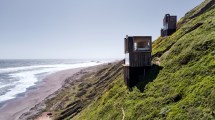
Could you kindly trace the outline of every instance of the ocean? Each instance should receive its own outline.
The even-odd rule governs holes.
[[[97,65],[105,62],[106,61],[101,61],[79,60],[0,60],[0,106],[7,101],[21,96],[25,95],[25,92],[29,89],[34,89],[37,83],[41,81],[46,76],[55,72],[63,70],[75,68],[86,67]]]

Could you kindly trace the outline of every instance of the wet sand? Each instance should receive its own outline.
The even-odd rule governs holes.
[[[28,90],[24,97],[20,97],[13,100],[10,100],[6,105],[1,108],[0,109],[0,120],[16,120],[24,113],[28,111],[37,104],[56,91],[60,88],[62,87],[62,85],[66,78],[67,78],[73,75],[82,69],[84,68],[77,68],[75,69],[65,70],[58,72],[52,74],[47,76],[43,81],[39,82],[36,86],[37,89]]]

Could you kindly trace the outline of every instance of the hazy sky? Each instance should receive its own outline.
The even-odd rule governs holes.
[[[180,18],[188,11],[203,1],[204,0],[0,0],[0,59],[11,59],[16,58],[21,59],[26,58],[30,59],[39,58],[47,59],[48,58],[66,58],[64,59],[73,58],[124,58],[123,44],[124,46],[123,40],[126,35],[151,35],[154,41],[160,34],[160,29],[162,26],[162,21],[165,13],[176,15]]]

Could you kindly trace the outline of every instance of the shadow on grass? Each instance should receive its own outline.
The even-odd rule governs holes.
[[[146,76],[144,78],[140,79],[138,83],[135,85],[140,91],[140,92],[144,92],[145,87],[148,83],[154,81],[152,80],[156,79],[160,71],[161,70],[164,68],[155,64],[154,64],[149,68],[148,68],[146,72]]]

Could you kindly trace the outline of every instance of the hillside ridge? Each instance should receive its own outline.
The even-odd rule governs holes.
[[[116,119],[123,119],[127,120],[140,119],[167,119],[171,120],[178,119],[215,119],[215,105],[213,101],[215,98],[215,34],[215,15],[214,0],[205,0],[204,2],[193,9],[184,16],[178,23],[178,29],[174,34],[168,37],[160,37],[153,42],[153,62],[158,64],[152,67],[150,72],[143,81],[140,81],[130,92],[124,85],[122,76],[120,76],[110,84],[109,88],[102,97],[93,102],[76,116],[73,119],[77,120],[82,119],[101,119],[105,120]]]
[[[91,72],[79,78],[75,82],[69,82],[64,89],[58,91],[56,96],[52,97],[44,102],[44,106],[36,116],[48,111],[53,113],[53,118],[58,120],[63,119],[67,120],[71,119],[78,120],[119,120],[128,120],[157,119],[169,120],[188,119],[192,120],[201,119],[215,119],[215,47],[215,11],[214,0],[205,0],[205,1],[187,13],[177,23],[178,28],[175,33],[168,37],[160,37],[154,41],[152,46],[153,50],[152,52],[153,62],[151,69],[147,74],[143,81],[139,81],[137,85],[131,89],[128,89],[123,82],[122,61],[106,65],[102,67],[97,71]]]

